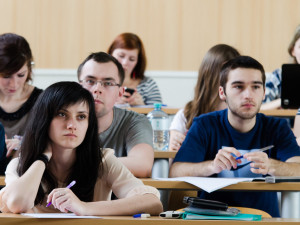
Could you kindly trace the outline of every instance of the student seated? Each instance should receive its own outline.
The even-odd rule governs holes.
[[[221,99],[227,102],[228,108],[224,110],[208,113],[195,118],[186,138],[178,152],[170,169],[170,177],[188,176],[219,177],[261,177],[265,175],[282,176],[300,176],[300,149],[293,134],[286,121],[287,120],[267,116],[258,113],[265,93],[265,73],[263,67],[259,62],[252,58],[247,56],[240,56],[225,63],[221,69],[219,93]],[[201,192],[200,197],[208,199],[213,199],[225,202],[230,205],[260,209],[267,212],[274,217],[279,217],[279,212],[278,201],[276,192],[218,192],[212,193]],[[257,152],[257,150],[271,145],[275,146],[265,152]],[[242,155],[243,159],[235,159]]]
[[[124,92],[122,85],[124,78],[124,71],[121,64],[112,56],[103,52],[97,52],[89,55],[80,65],[77,72],[78,79],[82,86],[91,92],[94,98],[97,119],[99,127],[99,135],[102,146],[106,148],[111,148],[115,150],[115,154],[136,177],[150,177],[154,159],[152,127],[146,116],[135,112],[114,107],[115,103],[123,96]]]
[[[5,33],[0,35],[0,122],[4,127],[6,136],[7,156],[13,155],[16,149],[20,147],[21,138],[24,134],[30,111],[42,90],[30,84],[32,80],[32,70],[33,56],[29,44],[24,37],[13,33]]]
[[[152,78],[145,76],[146,63],[147,63],[144,45],[140,38],[136,34],[130,33],[122,33],[116,37],[110,46],[108,50],[108,54],[114,56],[120,63],[124,69],[125,75],[124,81],[122,85],[125,87],[132,88],[134,91],[133,95],[126,92],[124,94],[119,100],[118,98],[117,104],[130,104],[131,106],[138,105],[152,105],[155,103],[162,103],[161,95],[157,84]]]
[[[171,124],[170,129],[170,135],[169,150],[174,151],[178,151],[185,137],[188,130],[191,126],[194,118],[202,114],[218,110],[225,109],[227,106],[225,102],[220,99],[218,94],[219,82],[219,75],[221,67],[225,62],[240,55],[238,51],[234,48],[228,45],[224,44],[218,44],[209,49],[209,50],[205,55],[199,69],[197,83],[195,88],[194,99],[186,104],[185,108],[178,111],[175,116]]]
[[[268,78],[266,82],[266,92],[265,96],[264,103],[261,108],[261,110],[267,110],[276,109],[281,107],[281,92],[282,74],[282,70],[283,69],[279,68],[275,70],[274,70],[270,76]],[[289,45],[288,50],[289,55],[291,56],[294,64],[300,64],[300,25],[298,25],[296,29],[293,37]]]
[[[162,211],[162,205],[159,199],[159,193],[155,188],[146,186],[138,179],[133,176],[129,171],[114,155],[112,149],[100,149],[98,134],[98,128],[94,100],[91,94],[79,84],[75,82],[59,82],[48,87],[38,99],[31,114],[21,148],[21,157],[11,160],[6,171],[6,186],[0,192],[0,211],[5,212],[19,213],[24,212],[33,212],[37,213],[48,212],[72,212],[78,215],[131,215],[144,212],[156,215]],[[119,200],[110,201],[112,190]],[[65,187],[72,181],[77,181],[71,189]],[[39,115],[40,119],[36,119],[36,115]]]

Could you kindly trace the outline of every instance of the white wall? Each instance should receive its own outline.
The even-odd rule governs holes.
[[[196,85],[197,75],[197,71],[146,71],[146,75],[152,77],[157,83],[159,87],[164,103],[171,107],[181,108],[190,100],[192,99],[194,92],[194,86]],[[34,69],[33,84],[38,87],[44,89],[53,83],[60,81],[77,81],[76,70],[59,69]]]

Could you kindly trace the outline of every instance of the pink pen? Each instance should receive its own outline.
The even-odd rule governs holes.
[[[70,189],[70,188],[76,184],[76,181],[75,180],[71,182],[66,188]],[[51,201],[45,206],[48,207],[52,204]]]

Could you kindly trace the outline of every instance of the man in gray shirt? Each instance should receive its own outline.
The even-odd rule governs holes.
[[[114,107],[117,100],[123,96],[124,90],[122,86],[124,78],[124,71],[120,63],[113,57],[103,52],[91,53],[80,65],[77,72],[78,78],[82,86],[90,91],[94,97],[96,113],[98,120],[98,131],[100,135],[101,145],[107,148],[111,148],[115,150],[115,154],[130,171],[137,177],[150,177],[154,159],[154,154],[152,146],[152,129],[150,124],[145,116],[134,112]]]

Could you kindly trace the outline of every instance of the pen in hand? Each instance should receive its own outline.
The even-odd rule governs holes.
[[[76,184],[76,181],[75,180],[71,182],[66,188],[70,189],[70,188]],[[45,206],[48,207],[53,203],[51,201]]]
[[[257,150],[257,152],[262,152],[270,149],[274,147],[274,145],[270,145],[270,146],[265,147]],[[244,157],[244,155],[241,155],[241,156],[234,158],[237,160],[238,160]]]

